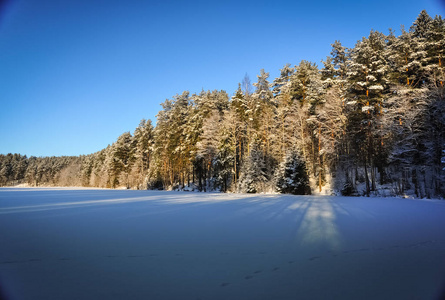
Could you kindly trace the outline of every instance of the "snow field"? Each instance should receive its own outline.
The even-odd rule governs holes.
[[[0,283],[4,294],[11,299],[278,299],[437,299],[445,282],[445,202],[437,200],[418,200],[391,198],[350,198],[342,197],[193,193],[177,192],[78,189],[0,189]]]

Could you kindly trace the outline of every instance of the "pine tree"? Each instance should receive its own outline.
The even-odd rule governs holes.
[[[277,169],[275,175],[275,187],[278,192],[282,193],[300,195],[304,195],[311,194],[309,183],[309,179],[307,173],[306,166],[303,159],[301,155],[296,152],[291,152],[287,154],[284,160]]]
[[[384,35],[372,30],[368,38],[364,38],[356,44],[355,48],[351,52],[351,59],[350,68],[348,72],[348,85],[349,89],[348,94],[348,123],[349,135],[354,138],[352,146],[355,150],[356,156],[360,161],[364,168],[366,188],[366,194],[369,195],[371,190],[376,190],[376,168],[380,171],[381,181],[384,179],[383,167],[384,163],[384,156],[379,154],[383,154],[384,138],[380,133],[379,120],[383,113],[384,99],[384,94],[388,87],[389,82],[387,78],[388,72],[388,66],[384,55],[386,44]]]
[[[290,80],[290,79],[294,72],[294,68],[291,67],[291,64],[287,63],[281,70],[280,68],[280,75],[278,78],[274,79],[273,84],[272,83],[273,91],[272,89],[275,98],[279,98],[281,94],[282,95],[288,92],[288,84]]]
[[[418,87],[422,87],[429,82],[429,75],[428,64],[429,60],[428,53],[428,41],[431,37],[431,33],[432,19],[425,10],[423,10],[410,28],[410,32],[413,37],[413,51],[412,55],[413,64],[416,70],[416,84]]]
[[[153,148],[154,137],[153,128],[151,120],[142,119],[139,125],[134,132],[134,157],[135,161],[134,166],[134,175],[137,179],[137,184],[138,188],[142,188],[143,184],[147,185],[147,180],[145,179],[148,173],[152,156]]]
[[[349,55],[348,49],[342,46],[341,42],[340,41],[336,41],[331,45],[332,47],[331,55],[332,57],[332,61],[335,71],[335,77],[339,83],[342,88],[346,84],[347,76],[348,69]]]
[[[251,150],[249,154],[243,163],[240,178],[239,188],[241,192],[250,193],[264,192],[266,189],[266,184],[268,180],[266,173],[266,168],[264,160],[262,154],[258,149],[257,145],[253,145]]]
[[[386,55],[388,59],[388,63],[390,70],[389,79],[395,84],[405,84],[408,86],[414,86],[419,81],[415,79],[420,66],[420,62],[416,61],[416,55],[413,55],[414,49],[417,48],[416,42],[413,38],[412,33],[405,31],[403,25],[401,29],[402,34],[398,37],[394,36],[392,31],[388,37],[388,46]]]
[[[132,166],[134,161],[133,142],[133,138],[128,131],[120,136],[116,142],[112,145],[111,150],[111,155],[109,165],[111,183],[110,181],[110,185],[114,188],[122,182],[118,179],[123,171],[124,175],[125,187],[130,188],[129,176],[130,172]]]
[[[266,167],[269,173],[273,168],[273,163],[271,159],[271,140],[273,124],[276,111],[275,103],[273,101],[273,94],[270,90],[270,84],[268,80],[269,74],[262,69],[258,76],[258,80],[254,85],[256,89],[252,96],[253,102],[251,108],[253,112],[253,121],[252,121],[254,133],[254,139],[250,141],[251,144],[255,143],[259,146],[258,150],[262,152],[263,158],[266,164]]]
[[[205,169],[206,177],[205,175],[206,180],[205,184],[207,188],[212,189],[214,188],[211,183],[212,178],[218,176],[215,171],[213,167],[214,161],[216,158],[218,151],[220,123],[221,123],[221,115],[216,111],[205,120],[202,129],[202,133],[200,137],[200,140],[197,144],[197,160],[203,161],[203,168]]]
[[[243,126],[241,122],[237,118],[233,110],[227,110],[224,114],[223,118],[221,121],[221,125],[219,133],[219,137],[218,152],[216,160],[216,164],[219,171],[219,184],[224,192],[228,191],[232,185],[235,190],[238,180],[240,163],[239,165],[239,155],[237,155],[238,147],[240,140],[240,133]]]
[[[425,10],[422,10],[418,17],[417,18],[413,23],[413,24],[410,29],[410,30],[413,34],[415,38],[421,38],[423,39],[428,37],[428,32],[429,32],[432,21],[432,19]]]
[[[243,161],[245,156],[247,141],[247,132],[246,115],[247,105],[244,100],[240,87],[230,101],[230,107],[227,112],[225,112],[221,127],[219,151],[226,166],[232,168],[229,172],[226,168],[226,174],[233,174],[232,180],[234,184],[232,189],[235,190],[239,180],[241,165],[241,161]]]
[[[445,77],[445,65],[444,61],[445,55],[445,20],[443,20],[441,16],[436,16],[431,22],[430,24],[426,49],[428,53],[428,71],[429,69],[431,79],[430,82],[437,86],[444,87]]]

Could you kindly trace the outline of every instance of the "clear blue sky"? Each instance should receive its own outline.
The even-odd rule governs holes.
[[[254,83],[261,67],[271,74],[271,81],[279,74],[279,70],[286,63],[297,64],[304,59],[318,63],[330,53],[331,45],[337,39],[349,48],[373,29],[387,33],[388,28],[398,29],[403,23],[408,29],[423,8],[432,16],[438,14],[445,16],[445,7],[442,0],[311,1],[155,1],[79,0],[73,1],[51,0],[11,0],[1,7],[0,23],[0,153],[21,153],[29,156],[76,155],[93,153],[112,143],[125,131],[134,131],[142,118],[155,120],[155,116],[161,108],[160,103],[185,90],[195,93],[205,90],[223,89],[232,95],[246,72]]]

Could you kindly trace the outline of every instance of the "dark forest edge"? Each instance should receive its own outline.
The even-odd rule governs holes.
[[[294,67],[287,63],[281,70],[281,75],[269,83],[269,74],[261,70],[253,89],[247,74],[231,99],[225,91],[205,91],[192,95],[186,91],[161,104],[163,109],[157,114],[157,126],[153,127],[151,121],[142,120],[133,133],[127,132],[106,148],[90,155],[74,157],[28,157],[17,154],[0,155],[0,186],[24,184],[31,186],[72,186],[145,189],[166,189],[235,192],[277,192],[297,194],[334,193],[345,195],[395,195],[428,198],[445,196],[445,77],[444,62],[445,40],[445,23],[441,16],[431,17],[423,10],[408,31],[402,27],[399,37],[390,30],[388,35],[375,31],[358,41],[352,49],[344,48],[338,40],[333,44],[331,53],[319,69],[316,64],[304,60]]]

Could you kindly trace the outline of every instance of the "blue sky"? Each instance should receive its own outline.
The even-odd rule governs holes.
[[[9,0],[0,10],[0,153],[17,153],[40,156],[89,154],[100,150],[115,141],[121,133],[134,130],[142,118],[155,120],[155,116],[161,108],[160,103],[185,90],[195,93],[205,90],[226,90],[231,96],[246,73],[254,81],[262,68],[271,73],[271,82],[285,63],[297,64],[304,59],[319,63],[329,55],[332,43],[339,39],[346,47],[353,47],[356,41],[369,34],[371,29],[388,32],[388,28],[399,29],[403,23],[408,29],[423,8],[432,16],[438,14],[445,16],[445,6],[441,0],[367,1],[170,1],[23,0]]]

